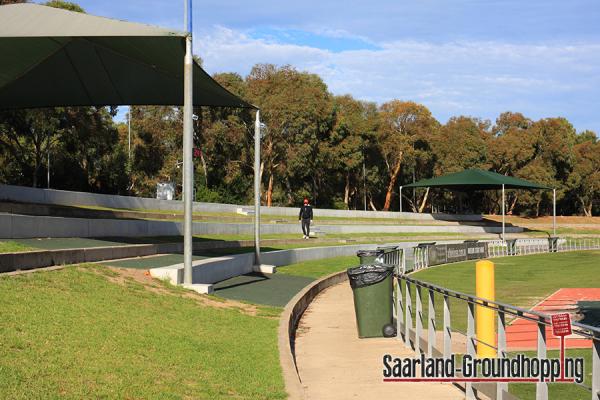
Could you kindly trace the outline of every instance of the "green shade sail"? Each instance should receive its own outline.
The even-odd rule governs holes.
[[[474,190],[495,190],[499,189],[504,185],[505,189],[539,189],[546,190],[551,188],[540,184],[509,176],[502,175],[491,171],[486,171],[478,169],[469,169],[459,172],[445,175],[430,179],[421,180],[417,182],[403,186],[403,188],[430,187],[439,187],[448,189],[461,191]]]
[[[8,109],[65,106],[142,105],[183,105],[183,82],[185,46],[185,33],[151,26],[100,17],[34,4],[0,5],[0,109]],[[210,106],[255,108],[221,86],[195,63],[193,70],[193,102],[195,106]]]

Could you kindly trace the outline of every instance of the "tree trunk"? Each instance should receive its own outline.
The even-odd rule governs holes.
[[[371,197],[370,199],[369,197],[369,205],[373,211],[377,211],[377,209],[374,204]]]
[[[273,174],[270,174],[266,198],[267,206],[267,207],[271,207],[272,203],[273,183]]]
[[[286,193],[288,206],[293,206],[294,204],[292,193],[291,185],[290,182],[289,177],[285,177]]]
[[[513,200],[510,205],[508,211],[509,212],[512,214],[516,205],[518,199],[518,195],[515,193]]]
[[[346,209],[349,209],[349,204],[350,184],[350,176],[349,171],[346,175],[345,183],[344,196],[344,202],[346,206]]]
[[[585,200],[581,197],[579,197],[579,199],[581,203],[583,212],[584,212],[584,216],[589,217],[593,216],[592,215],[592,211],[593,203],[594,202],[590,201],[589,205],[586,205]]]
[[[265,203],[262,201],[264,198],[263,188],[262,181],[265,163],[262,160],[260,164],[259,179],[259,197],[261,200],[261,205]]]
[[[200,158],[204,173],[205,179],[205,184],[208,189],[208,181],[207,170],[207,166],[202,150],[200,153]]]
[[[429,193],[430,189],[428,186],[424,195],[420,206],[419,207],[418,212],[421,213],[422,213],[425,207]]]
[[[388,211],[390,207],[393,193],[398,175],[401,167],[402,153],[399,158],[390,175],[390,182],[388,186],[384,206],[382,211]]]

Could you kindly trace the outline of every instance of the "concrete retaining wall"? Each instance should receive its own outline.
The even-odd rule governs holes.
[[[183,242],[171,243],[143,244],[134,245],[110,246],[91,248],[82,248],[51,250],[45,250],[11,253],[0,253],[0,273],[21,270],[25,270],[80,263],[146,256],[157,254],[183,253]],[[194,251],[221,249],[230,249],[244,247],[250,247],[254,245],[253,239],[243,241],[219,241],[193,242]],[[287,240],[268,239],[262,242],[263,246],[267,246],[283,244],[288,244]],[[232,266],[224,266],[226,270]]]
[[[254,262],[254,256],[252,252],[243,254],[193,261],[193,284],[211,284],[240,275],[253,272]],[[261,263],[269,265],[282,266],[312,260],[344,256],[354,256],[358,250],[377,248],[378,244],[357,244],[355,245],[329,246],[272,251],[261,253]],[[151,276],[163,279],[167,279],[173,284],[183,284],[183,263],[164,267],[150,269]],[[416,246],[419,242],[392,243],[406,249]],[[440,241],[437,243],[458,243],[462,241]]]
[[[0,238],[76,237],[105,237],[116,236],[131,237],[154,236],[177,236],[183,234],[183,222],[169,221],[98,219],[71,218],[9,214],[0,214]],[[431,232],[440,233],[501,233],[501,227],[470,226],[466,225],[440,226],[378,225],[323,225],[318,228],[326,234],[375,233]],[[233,235],[253,235],[253,225],[242,223],[211,223],[193,222],[193,232],[197,235],[212,235],[216,234]],[[261,234],[300,234],[300,227],[296,224],[261,224]],[[524,231],[519,227],[506,227],[506,233],[516,233]]]
[[[21,270],[26,270],[63,265],[123,258],[137,257],[172,251],[179,244],[168,244],[152,245],[140,244],[142,245],[113,246],[79,249],[48,250],[16,253],[8,253],[0,254],[0,273]]]
[[[168,210],[183,212],[183,202],[174,200],[170,201],[136,197],[99,194],[48,189],[34,188],[0,184],[0,200],[45,204],[64,205],[74,206],[78,205],[125,209]],[[419,213],[347,210],[319,209],[317,207],[314,211],[315,216],[354,218],[401,218],[417,220],[441,220],[464,221],[482,221],[482,215],[424,214]],[[235,213],[239,207],[249,208],[253,206],[195,202],[193,211]],[[261,207],[261,213],[270,215],[289,216],[297,216],[300,209],[285,207]]]
[[[254,256],[253,252],[243,254],[193,261],[193,284],[211,284],[240,275],[253,272]],[[281,266],[309,260],[354,255],[361,249],[374,249],[377,245],[362,244],[358,245],[334,246],[283,250],[261,253],[261,263],[276,266]],[[173,284],[183,284],[183,263],[170,266],[150,269],[151,276],[163,279],[167,279]]]

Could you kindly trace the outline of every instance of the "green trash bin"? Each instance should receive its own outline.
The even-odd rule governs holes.
[[[356,255],[360,260],[360,265],[382,264],[383,260],[384,250],[380,249],[374,250],[361,250],[357,251]]]
[[[358,267],[348,269],[347,272],[353,292],[355,313],[359,338],[380,337],[384,337],[383,330],[384,326],[392,323],[393,313],[393,301],[392,297],[393,287],[393,278],[392,280],[393,267],[385,265],[378,264],[376,265],[362,265]]]

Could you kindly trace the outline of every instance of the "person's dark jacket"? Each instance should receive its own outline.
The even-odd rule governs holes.
[[[302,219],[308,219],[312,220],[313,218],[313,210],[311,205],[302,205],[299,215],[299,220]]]

